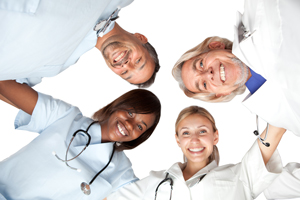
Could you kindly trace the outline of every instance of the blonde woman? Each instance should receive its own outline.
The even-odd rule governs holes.
[[[282,171],[281,160],[279,154],[275,151],[277,146],[286,130],[272,126],[269,127],[269,135],[267,140],[272,146],[266,147],[260,141],[255,141],[253,145],[243,158],[241,163],[222,166],[218,166],[219,160],[219,154],[216,145],[219,141],[219,134],[214,119],[209,112],[202,108],[196,106],[192,106],[182,110],[178,117],[175,127],[176,132],[175,136],[177,144],[181,149],[187,161],[184,164],[179,162],[174,164],[167,170],[151,172],[149,176],[139,181],[130,184],[122,188],[116,192],[107,197],[108,200],[138,199],[150,200],[157,199],[176,199],[181,200],[185,199],[218,200],[244,200],[255,199],[259,194],[265,190]]]

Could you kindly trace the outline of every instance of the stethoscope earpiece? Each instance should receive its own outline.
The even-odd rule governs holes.
[[[256,130],[253,132],[257,137],[262,144],[267,147],[271,146],[270,145],[270,143],[266,142],[267,143],[263,142],[267,139],[269,124],[270,123],[267,123],[267,127],[266,132],[264,139],[260,137],[259,132],[259,128],[258,115],[256,115],[256,118],[257,130]]]

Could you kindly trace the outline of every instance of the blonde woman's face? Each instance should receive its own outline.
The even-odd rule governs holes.
[[[202,116],[198,114],[194,114],[187,117],[180,122],[177,129],[178,137],[175,133],[175,135],[178,145],[188,160],[188,162],[192,162],[204,165],[203,167],[207,165],[209,156],[213,153],[213,146],[217,144],[219,138],[218,131],[214,132],[211,122],[207,118]]]

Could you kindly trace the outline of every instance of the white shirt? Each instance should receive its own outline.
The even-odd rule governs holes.
[[[51,154],[54,150],[60,158],[64,159],[66,151],[73,133],[79,129],[86,130],[93,120],[83,116],[79,109],[64,102],[39,93],[38,101],[31,116],[21,110],[17,116],[15,122],[15,127],[20,130],[25,130],[41,133],[33,141],[13,155],[1,162],[0,163],[0,193],[7,199],[80,199],[102,199],[120,187],[137,179],[134,174],[129,160],[123,152],[116,151],[110,164],[95,180],[91,186],[91,193],[88,197],[80,189],[80,184],[83,182],[89,183],[94,176],[106,165],[112,153],[113,143],[101,143],[101,129],[98,123],[91,126],[88,132],[91,136],[91,143],[81,155],[74,160],[69,162],[70,166],[81,169],[81,173],[71,169]],[[70,148],[69,152],[68,159],[76,156],[87,143],[87,138],[84,133],[80,133],[75,138]]]
[[[16,1],[6,0],[0,1],[0,45],[0,80],[16,79],[21,83],[25,82],[31,86],[41,82],[41,78],[55,76],[76,62],[80,56],[95,46],[97,41],[96,31],[92,31],[95,25],[98,21],[108,18],[118,7],[122,8],[130,4],[134,0],[53,0],[49,1],[45,0],[20,0]],[[105,33],[109,32],[114,26],[114,21],[108,28]]]
[[[287,129],[300,137],[300,92],[299,88],[300,84],[299,73],[300,75],[299,59],[300,51],[299,44],[300,26],[298,26],[300,17],[300,1],[296,0],[245,0],[245,10],[243,15],[238,13],[236,25],[234,31],[235,32],[232,52],[243,62],[253,70],[264,77],[267,81],[253,94],[249,94],[243,102],[243,103],[251,112],[256,114],[265,121],[275,126]],[[242,26],[251,33],[249,37],[243,37],[243,30]]]
[[[280,156],[276,150],[267,165],[267,167],[265,167],[257,141],[247,153],[242,160],[242,162],[235,165],[231,164],[218,167],[215,161],[212,162],[204,168],[199,171],[192,177],[185,182],[182,171],[185,165],[180,163],[175,163],[170,169],[156,172],[151,171],[149,176],[139,181],[127,185],[108,196],[108,200],[130,200],[134,199],[153,200],[155,195],[155,191],[158,185],[165,177],[167,172],[174,182],[172,200],[200,200],[248,200],[256,198],[258,195],[266,189],[281,172],[282,168]],[[165,182],[159,188],[157,196],[157,200],[169,199],[171,188],[169,182]],[[199,182],[200,178],[205,174],[207,175]]]

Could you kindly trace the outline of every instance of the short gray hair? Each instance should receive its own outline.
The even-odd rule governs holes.
[[[202,43],[184,53],[176,63],[173,68],[172,70],[172,74],[176,81],[179,83],[179,87],[183,90],[186,96],[191,97],[195,99],[199,99],[203,101],[210,102],[227,102],[231,100],[237,95],[244,93],[246,86],[242,85],[233,91],[229,95],[216,97],[216,94],[212,93],[194,93],[188,90],[185,86],[182,80],[181,74],[182,70],[182,67],[185,62],[199,55],[210,51],[210,49],[208,45],[212,42],[217,41],[221,42],[225,44],[225,49],[229,49],[232,50],[232,44],[233,44],[230,40],[216,36],[212,37],[209,37],[205,39]]]

